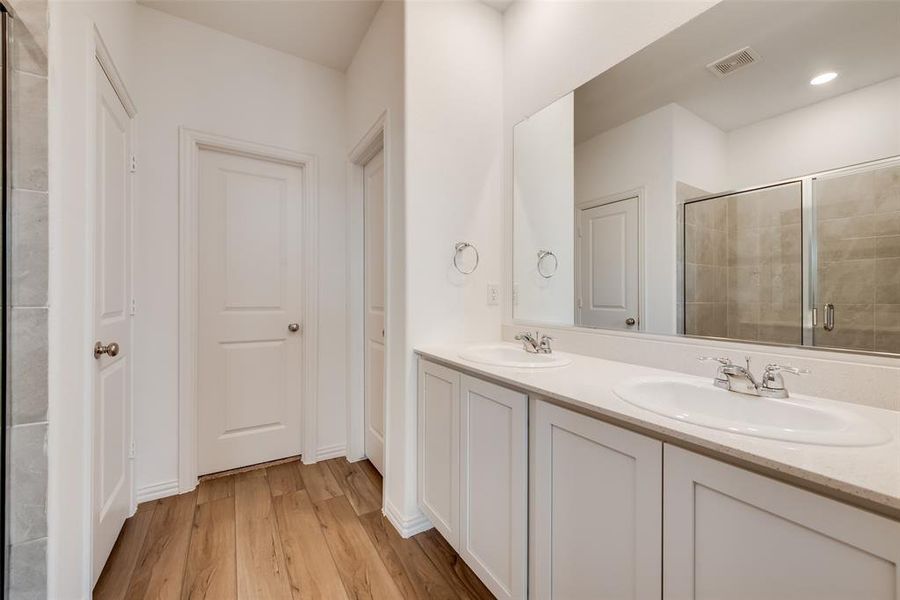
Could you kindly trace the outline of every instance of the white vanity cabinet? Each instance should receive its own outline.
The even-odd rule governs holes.
[[[418,504],[434,526],[456,550],[459,545],[459,395],[461,376],[458,372],[420,359],[418,378]]]
[[[528,399],[526,395],[457,372],[420,358],[418,386],[418,504],[432,523],[488,588],[499,598],[520,600],[526,597],[527,578],[528,432]]]
[[[530,598],[545,600],[565,600],[595,598],[626,598],[659,600],[661,596],[662,546],[662,443],[658,441],[543,401],[534,401],[532,405],[532,464]]]
[[[667,444],[665,448],[664,565],[664,599],[755,600],[762,598],[789,598],[793,600],[861,599],[872,600],[900,600],[900,523]]]
[[[420,359],[418,413],[418,500],[422,511],[490,590],[501,599],[564,600],[628,598],[654,600],[826,600],[833,599],[900,600],[900,522],[825,497],[634,432],[593,417]]]
[[[497,598],[525,599],[527,586],[528,464],[528,400],[527,395],[463,375],[461,388],[460,449],[460,555]]]

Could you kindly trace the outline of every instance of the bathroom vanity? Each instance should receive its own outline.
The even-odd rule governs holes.
[[[900,588],[900,413],[817,399],[799,398],[796,405],[847,418],[854,423],[842,427],[864,437],[836,439],[821,445],[766,438],[690,423],[626,402],[613,391],[630,382],[655,377],[702,384],[700,379],[640,366],[575,355],[562,355],[570,364],[557,368],[500,367],[464,359],[466,349],[448,347],[418,349],[418,504],[437,529],[498,598],[570,599],[593,598],[840,598],[899,599]],[[746,400],[739,394],[723,391],[723,402]],[[822,419],[811,429],[831,427]]]

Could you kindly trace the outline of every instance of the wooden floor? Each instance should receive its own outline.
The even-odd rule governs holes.
[[[381,476],[368,461],[349,463],[342,457],[308,466],[296,461],[203,481],[194,492],[142,504],[135,515],[126,522],[94,591],[94,599],[146,598],[161,599],[191,598],[263,600],[267,599],[446,598],[494,598],[435,529],[404,540],[381,514]]]

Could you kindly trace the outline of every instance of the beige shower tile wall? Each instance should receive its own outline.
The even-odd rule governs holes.
[[[797,182],[734,195],[728,197],[727,225],[728,267],[728,337],[765,342],[797,344],[802,343],[802,272],[801,185]]]
[[[684,299],[685,330],[687,334],[713,337],[726,337],[728,333],[727,324],[727,276],[728,270],[727,257],[727,202],[724,198],[686,204],[684,215],[685,220],[684,231],[685,238]]]
[[[900,164],[868,171],[815,180],[813,185],[818,239],[818,282],[817,305],[835,304],[835,329],[829,332],[819,327],[815,334],[815,345],[900,353]]]
[[[801,185],[795,183],[689,204],[685,208],[685,332],[690,335],[720,337],[776,343],[802,344],[802,314]]]

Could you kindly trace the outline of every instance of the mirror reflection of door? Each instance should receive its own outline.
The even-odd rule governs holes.
[[[578,210],[578,247],[579,269],[577,279],[577,304],[576,311],[579,326],[615,329],[638,329],[639,316],[639,197],[631,198],[584,208]]]

